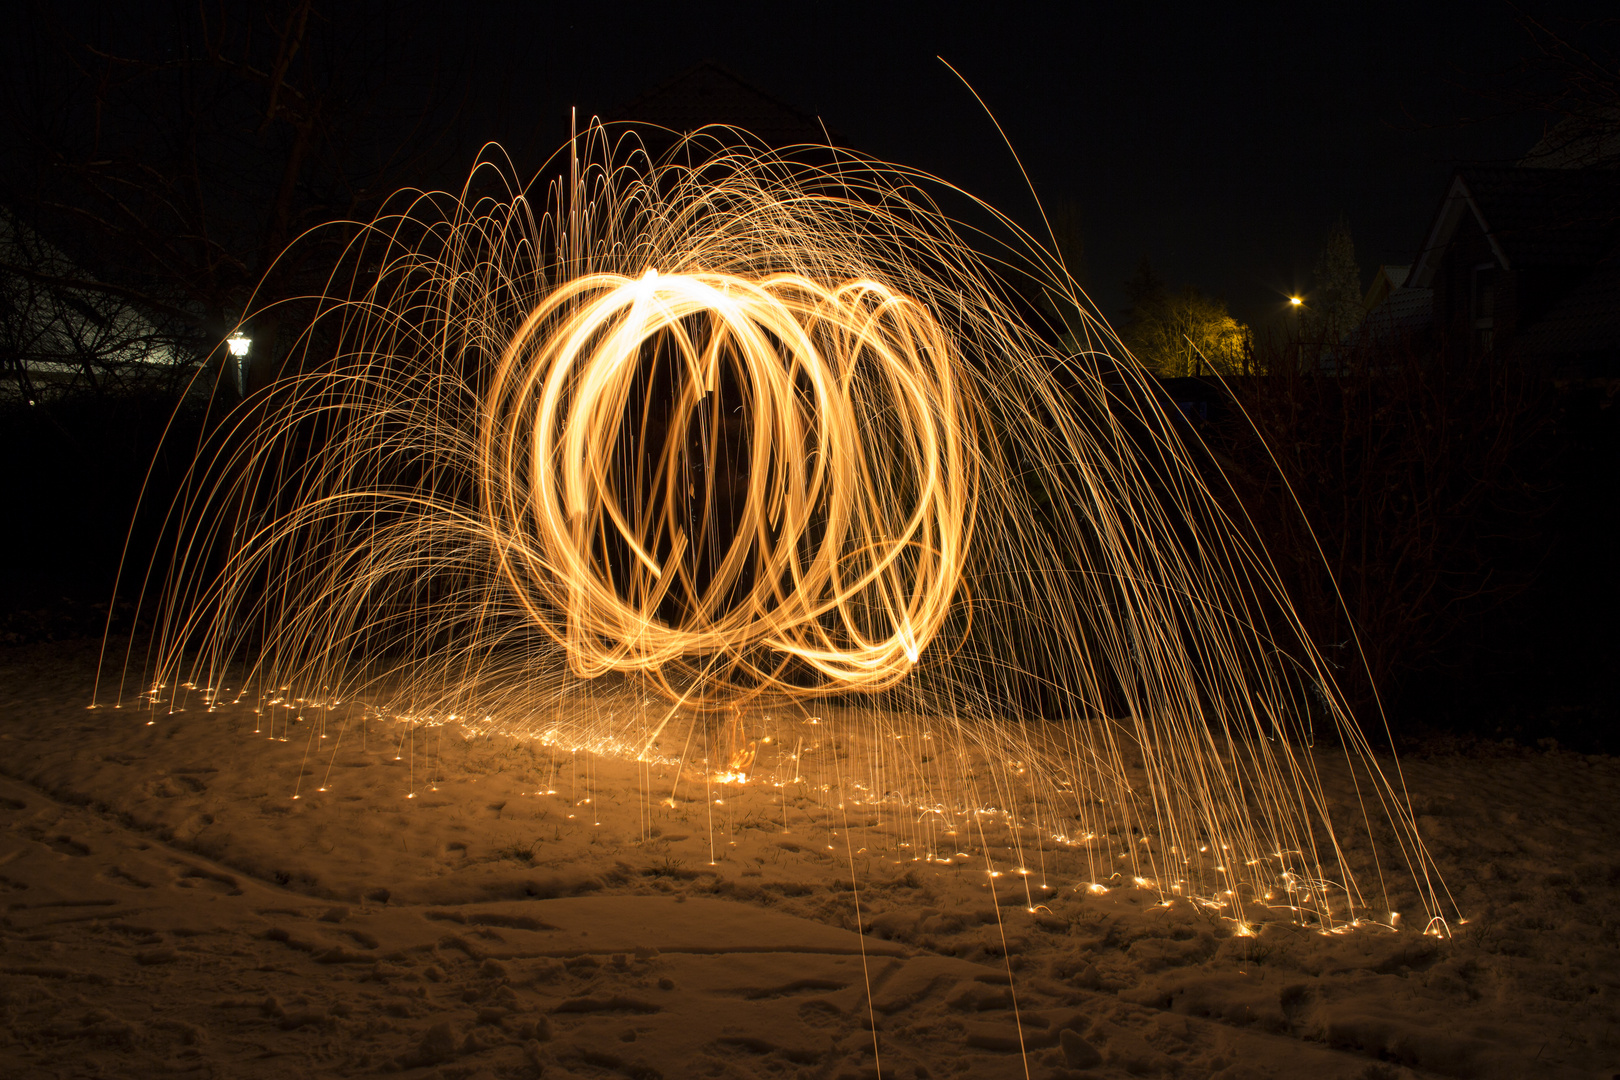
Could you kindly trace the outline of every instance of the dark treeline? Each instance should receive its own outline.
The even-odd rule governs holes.
[[[331,10],[304,0],[259,4],[216,1],[154,9],[81,2],[20,5],[0,52],[7,60],[0,82],[0,126],[8,151],[0,161],[0,449],[6,469],[7,528],[0,543],[0,641],[40,640],[99,629],[132,519],[134,567],[144,569],[164,513],[201,437],[244,391],[273,384],[316,295],[322,294],[345,243],[397,188],[457,183],[472,155],[460,118],[467,83],[464,65],[387,4],[358,3]],[[252,341],[247,361],[230,360],[223,344],[249,309],[269,301],[282,305],[241,328]]]
[[[1435,732],[1612,751],[1617,720],[1611,682],[1620,645],[1613,618],[1620,592],[1612,544],[1620,501],[1620,417],[1614,380],[1561,378],[1511,363],[1456,362],[1444,348],[1388,341],[1336,351],[1333,374],[1306,373],[1321,366],[1261,356],[1263,368],[1285,374],[1166,380],[1165,390],[1206,445],[1234,512],[1268,550],[1315,639],[1338,666],[1340,681],[1370,735],[1381,738],[1380,704],[1397,742]]]
[[[0,459],[6,466],[7,527],[0,531],[0,645],[100,635],[113,601],[114,584],[127,538],[135,589],[155,551],[165,515],[182,482],[203,432],[212,425],[203,401],[187,402],[177,411],[174,397],[160,394],[97,394],[85,392],[53,399],[47,408],[14,402],[0,402]],[[133,620],[135,591],[121,590],[112,623],[126,629]]]

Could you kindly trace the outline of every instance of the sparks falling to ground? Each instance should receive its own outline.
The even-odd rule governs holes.
[[[1400,778],[1381,771],[1265,556],[1219,500],[1220,482],[1165,416],[1152,381],[1131,363],[1056,256],[1008,219],[929,176],[842,154],[780,154],[700,132],[657,160],[595,126],[552,185],[519,185],[497,152],[486,153],[461,194],[405,193],[355,237],[323,296],[280,305],[304,327],[276,385],[246,403],[204,451],[171,518],[176,554],[147,578],[159,613],[149,655],[132,666],[155,721],[190,702],[257,706],[271,737],[307,739],[312,773],[354,727],[384,716],[413,731],[452,724],[673,767],[674,784],[814,785],[829,806],[895,815],[910,858],[947,861],[970,849],[1012,852],[986,873],[1026,876],[1054,850],[1073,854],[1081,890],[1139,887],[1223,913],[1240,931],[1271,917],[1329,930],[1393,919],[1391,892],[1413,896],[1433,929],[1454,916],[1416,832]],[[1318,739],[1343,747],[1367,812],[1359,822],[1329,822],[1308,746]],[[973,205],[988,224],[970,235],[928,193]],[[1385,861],[1348,857],[1379,841]]]

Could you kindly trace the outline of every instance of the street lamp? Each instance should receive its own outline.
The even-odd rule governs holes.
[[[1303,309],[1304,302],[1301,296],[1295,294],[1288,297],[1289,306],[1288,310],[1292,318],[1291,346],[1294,354],[1292,362],[1297,372],[1303,361],[1303,349],[1300,314]]]
[[[234,379],[238,396],[246,396],[247,388],[247,360],[252,340],[239,330],[226,339],[229,356],[233,359]]]

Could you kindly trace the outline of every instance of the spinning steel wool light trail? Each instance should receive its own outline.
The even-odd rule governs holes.
[[[591,273],[556,287],[522,325],[496,365],[479,435],[480,499],[501,572],[531,620],[554,634],[577,675],[645,671],[673,696],[706,701],[801,690],[783,674],[797,660],[812,673],[804,689],[873,690],[903,680],[948,616],[971,533],[975,486],[971,420],[957,390],[953,344],[924,308],[868,278],[826,288],[794,272],[752,279],[731,273],[662,274],[651,268],[639,278]],[[670,396],[659,403],[648,395],[646,361],[669,383]]]
[[[239,695],[437,723],[464,718],[574,746],[666,759],[717,711],[743,732],[769,714],[824,720],[843,800],[900,808],[915,857],[947,858],[993,821],[1022,865],[1068,850],[1083,863],[1082,889],[1134,883],[1225,910],[1242,925],[1266,908],[1325,929],[1389,916],[1392,896],[1406,895],[1437,917],[1442,897],[1403,796],[1378,767],[1266,558],[1216,496],[1222,482],[1183,441],[1158,397],[1052,254],[988,206],[976,250],[928,192],[967,197],[924,175],[845,155],[768,153],[729,133],[691,136],[658,161],[593,127],[581,163],[533,198],[490,153],[460,194],[406,193],[356,237],[273,386],[245,405],[204,453],[171,516],[176,554],[155,580],[159,616],[144,683],[157,714],[184,701],[163,686],[219,687],[230,664],[246,665]],[[1339,742],[1370,820],[1335,831],[1309,746],[1318,730]],[[1391,885],[1367,850],[1375,829],[1393,842],[1416,884]],[[722,771],[769,778],[754,741]],[[774,782],[801,782],[800,753],[782,754]],[[1066,314],[1057,332],[1035,329],[1041,304]]]

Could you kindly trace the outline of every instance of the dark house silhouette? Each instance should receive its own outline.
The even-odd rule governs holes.
[[[1620,169],[1505,168],[1469,167],[1457,171],[1409,276],[1407,287],[1433,290],[1433,329],[1456,346],[1464,343],[1470,359],[1496,358],[1582,368],[1611,364],[1620,352]]]
[[[1360,333],[1368,337],[1422,334],[1447,343],[1469,360],[1536,364],[1552,372],[1576,375],[1620,374],[1620,170],[1612,167],[1508,167],[1466,166],[1456,171],[1411,268],[1383,267],[1367,297],[1369,313]]]

